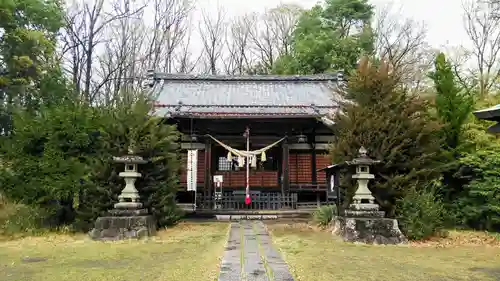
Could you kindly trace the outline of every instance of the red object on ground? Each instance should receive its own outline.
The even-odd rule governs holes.
[[[251,200],[250,196],[247,195],[245,199],[245,203],[246,205],[250,205],[251,201]]]

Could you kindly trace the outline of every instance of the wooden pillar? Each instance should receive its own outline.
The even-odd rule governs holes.
[[[316,138],[315,129],[313,129],[313,134],[311,134],[310,145],[312,150],[311,153],[311,162],[312,176],[311,181],[313,185],[316,185],[317,183],[317,159],[316,148],[316,143],[315,136]]]
[[[312,147],[311,158],[311,166],[312,172],[311,181],[313,185],[316,185],[318,181],[317,180],[317,160],[316,162],[317,156],[315,147],[315,143],[310,146]]]
[[[317,205],[319,208],[320,204],[320,196],[319,188],[317,185],[317,163],[316,142],[316,126],[315,126],[311,135],[310,134],[310,138],[309,142],[312,150],[311,153],[311,171],[312,169],[311,177],[311,181],[313,185],[317,187],[316,194]]]
[[[340,169],[336,169],[334,172],[334,184],[335,188],[334,188],[333,192],[335,192],[336,204],[338,214],[341,214],[341,209],[342,205],[340,193]]]
[[[288,138],[285,138],[282,144],[282,193],[285,194],[289,194],[290,187],[289,172],[289,151]]]
[[[205,170],[204,189],[204,193],[205,197],[212,196],[213,196],[212,187],[212,144],[211,140],[208,136],[205,142]]]

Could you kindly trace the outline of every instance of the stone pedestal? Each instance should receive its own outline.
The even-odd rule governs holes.
[[[376,204],[352,204],[345,212],[344,216],[335,216],[332,221],[333,229],[332,234],[341,236],[346,242],[360,242],[370,244],[402,244],[408,241],[399,228],[398,223],[396,219],[384,218],[384,212],[379,210],[379,206]]]
[[[93,240],[112,240],[135,239],[145,238],[156,234],[156,222],[153,216],[148,214],[147,209],[136,209],[116,208],[108,212],[109,213],[104,216],[98,218],[95,223],[94,227],[89,234]]]

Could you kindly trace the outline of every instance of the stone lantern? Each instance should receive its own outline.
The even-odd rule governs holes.
[[[119,173],[119,177],[123,177],[126,184],[120,195],[118,196],[119,202],[114,205],[116,209],[125,208],[137,209],[142,208],[143,204],[139,202],[140,196],[138,191],[135,186],[136,179],[142,176],[138,171],[138,165],[147,163],[148,162],[141,157],[133,154],[133,150],[129,149],[129,155],[124,156],[120,157],[113,157],[114,163],[122,163],[126,165],[124,171]]]
[[[370,173],[370,167],[381,162],[372,159],[368,157],[366,149],[361,146],[358,157],[346,162],[342,165],[355,167],[355,174],[351,177],[356,180],[356,190],[352,199],[352,203],[344,211],[342,215],[335,216],[332,221],[333,229],[333,234],[341,236],[344,241],[383,244],[393,244],[406,243],[407,240],[400,230],[396,219],[389,218],[385,218],[385,212],[380,211],[380,208],[368,187],[368,182],[376,176]]]
[[[114,205],[114,209],[110,210],[104,216],[97,218],[94,228],[89,233],[90,237],[95,240],[115,240],[135,238],[141,238],[151,236],[156,233],[156,223],[153,216],[149,214],[147,209],[143,208],[143,204],[140,201],[140,196],[138,191],[135,186],[136,179],[142,176],[138,171],[138,165],[147,163],[148,161],[137,155],[134,155],[133,149],[129,149],[128,154],[120,157],[113,157],[113,162],[125,165],[124,171],[119,173],[119,177],[123,178],[125,182],[125,186],[118,197],[119,202]]]
[[[354,196],[353,197],[353,204],[360,204],[365,203],[362,201],[367,201],[366,203],[374,204],[375,198],[373,197],[371,192],[368,188],[368,184],[369,180],[374,179],[374,175],[370,173],[370,166],[381,162],[373,160],[367,156],[367,150],[363,146],[359,150],[359,156],[351,161],[347,161],[347,164],[350,165],[355,166],[356,173],[351,177],[357,180],[357,188]]]

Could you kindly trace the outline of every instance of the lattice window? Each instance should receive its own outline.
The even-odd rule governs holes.
[[[219,157],[218,160],[218,171],[232,171],[233,169],[233,162],[228,160],[226,157]]]

